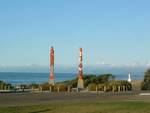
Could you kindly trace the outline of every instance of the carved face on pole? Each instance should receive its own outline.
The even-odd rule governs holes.
[[[82,48],[80,48],[79,59],[80,64],[79,65],[79,79],[82,79],[83,77],[82,72],[83,74],[83,70],[82,59],[83,61],[82,56]]]

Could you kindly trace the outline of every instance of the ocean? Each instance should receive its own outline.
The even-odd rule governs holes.
[[[0,80],[5,81],[3,82],[14,84],[12,85],[20,84],[24,84],[39,83],[43,83],[48,82],[49,78],[49,73],[20,73],[16,72],[18,73],[12,72],[0,72]],[[77,76],[77,74],[73,73],[55,73],[55,81],[58,82],[66,80],[71,80],[76,78]],[[128,78],[128,74],[115,74],[117,80],[127,80]],[[134,75],[131,74],[131,79],[134,80],[141,80],[143,79],[143,75],[140,74]]]
[[[48,82],[49,78],[49,73],[23,73],[7,72],[0,72],[0,80],[5,81],[3,82],[14,84],[14,85],[17,84],[24,84],[39,83],[43,83]],[[66,80],[70,80],[76,78],[76,74],[70,73],[56,73],[55,76],[55,81],[57,82]]]

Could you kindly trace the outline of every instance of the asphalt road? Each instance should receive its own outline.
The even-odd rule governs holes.
[[[82,93],[55,93],[45,92],[31,93],[27,92],[29,93],[0,93],[0,106],[21,106],[32,105],[41,104],[45,104],[53,102],[57,102],[78,101],[84,102],[85,101],[96,101],[100,102],[100,101],[104,102],[111,101],[149,101],[150,103],[150,95],[144,96],[142,96],[138,95],[142,92],[131,92],[113,93],[98,93],[94,92]]]

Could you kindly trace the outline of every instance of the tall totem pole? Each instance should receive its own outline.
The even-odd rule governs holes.
[[[51,47],[50,52],[50,75],[49,84],[54,85],[55,84],[54,71],[54,49],[55,48]]]
[[[82,62],[83,60],[83,56],[82,52],[83,52],[82,48],[80,48],[79,59],[80,64],[79,65],[79,75],[77,87],[82,89],[83,88],[84,88],[83,73],[83,66]]]

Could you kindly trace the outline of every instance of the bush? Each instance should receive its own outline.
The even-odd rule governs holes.
[[[48,83],[47,83],[40,85],[42,89],[42,91],[50,91],[50,86],[52,86]]]
[[[78,79],[74,80],[72,80],[70,84],[70,86],[73,86],[71,87],[76,88],[77,87]]]
[[[43,92],[44,91],[50,91],[50,87],[52,92],[57,92],[58,91],[58,87],[60,92],[67,91],[68,89],[67,85],[61,84],[55,84],[54,86],[49,84],[50,83],[47,83],[39,85],[39,89],[41,86]]]
[[[127,81],[121,80],[116,81],[112,80],[114,81],[106,82],[108,83],[98,84],[98,90],[100,91],[104,91],[104,88],[106,88],[105,91],[119,91],[119,85],[120,87],[120,91],[123,91],[123,87],[126,87],[126,90],[131,90],[132,89],[132,85]]]
[[[98,83],[106,83],[115,79],[115,76],[111,74],[104,74],[97,76],[97,79]]]
[[[104,91],[104,86],[105,88],[106,84],[98,84],[98,90],[100,91]]]
[[[30,90],[32,88],[36,89],[39,88],[39,84],[37,84],[33,83],[29,85]]]
[[[128,81],[123,80],[119,80],[117,81],[111,81],[109,84],[112,89],[112,91],[114,87],[114,91],[118,91],[119,89],[118,89],[120,85],[120,91],[121,90],[123,90],[123,87],[126,87],[126,90],[131,90],[132,88],[131,82],[130,84]]]
[[[55,84],[54,91],[58,91],[58,89],[59,87],[59,91],[62,92],[69,90],[68,89],[68,87],[66,85],[62,84],[57,84],[56,86]]]
[[[89,84],[94,83],[96,84],[110,82],[108,81],[114,80],[115,76],[111,74],[103,74],[98,76],[91,74],[87,75],[83,75],[84,85],[84,87],[87,87]],[[68,81],[58,82],[61,84],[69,85],[74,88],[78,87],[77,86],[78,80],[78,76],[76,79]]]
[[[144,79],[141,86],[142,86],[141,89],[144,90],[150,90],[150,69],[149,69],[145,72]]]
[[[88,90],[91,91],[96,91],[96,87],[97,85],[93,83],[92,83],[88,85]]]
[[[90,84],[90,80],[88,79],[84,79],[84,86],[86,87]]]
[[[10,84],[8,84],[2,81],[0,81],[0,90],[8,90],[13,89],[13,86]]]
[[[66,86],[71,86],[72,88],[76,88],[77,87],[78,79],[77,77],[76,79],[64,81],[63,82],[59,82],[56,84],[62,84]]]
[[[88,75],[84,76],[84,84],[86,88],[88,85],[88,84],[95,83],[95,84],[106,83],[112,80],[114,80],[115,76],[111,74],[103,74],[98,76],[94,75]]]

